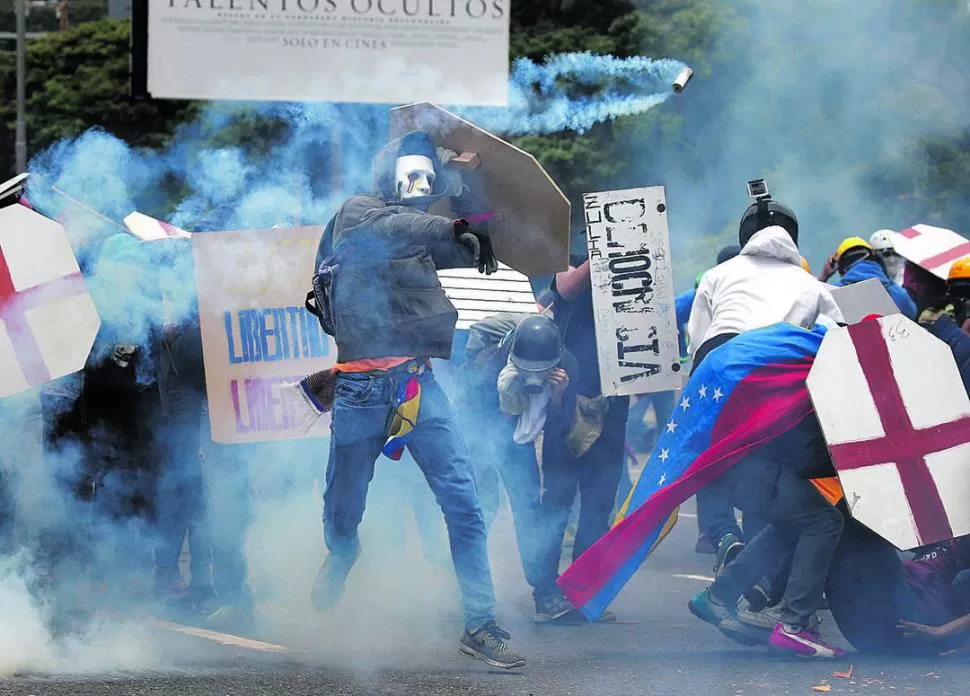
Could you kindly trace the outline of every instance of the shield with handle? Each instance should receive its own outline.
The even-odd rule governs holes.
[[[970,403],[949,347],[900,313],[829,331],[824,340],[806,382],[852,516],[901,550],[908,550],[970,533]]]
[[[897,233],[893,238],[893,247],[897,254],[946,281],[951,264],[970,255],[970,241],[953,230],[922,224],[916,224]]]
[[[66,232],[60,224],[22,205],[15,204],[0,209],[0,397],[6,397],[77,371],[83,368],[100,326],[100,319],[82,276]]]
[[[459,169],[475,169],[484,191],[477,191],[489,208],[486,217],[496,256],[509,266],[529,277],[539,276],[561,271],[568,267],[570,232],[570,203],[556,184],[532,155],[448,111],[431,103],[418,103],[391,109],[391,137],[399,137],[413,130],[422,130],[431,134],[437,146],[452,150],[459,155],[452,165]],[[431,208],[431,212],[454,217],[446,198]]]

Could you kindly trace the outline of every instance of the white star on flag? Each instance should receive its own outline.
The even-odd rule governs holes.
[[[689,407],[689,399],[688,397],[684,397],[680,405],[683,410],[686,411]]]
[[[659,458],[662,462],[666,462],[666,461],[669,457],[669,449],[663,448],[662,448],[660,453]]]
[[[712,396],[716,402],[719,402],[722,397],[723,399],[723,394],[720,388],[715,388],[714,392]]]
[[[666,472],[663,472],[658,482],[657,486],[663,486],[666,480]]]
[[[702,399],[706,398],[707,392],[707,387],[706,385],[702,385],[699,390],[699,395]]]
[[[670,433],[674,433],[677,427],[678,427],[676,423],[672,420],[666,424],[666,431]]]

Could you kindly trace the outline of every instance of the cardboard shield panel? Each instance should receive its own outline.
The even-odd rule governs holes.
[[[100,320],[93,301],[88,292],[66,232],[61,225],[21,205],[14,204],[0,210],[0,397],[9,396],[77,371],[83,368],[100,326]]]
[[[529,277],[544,275],[565,270],[568,266],[570,230],[570,202],[533,156],[450,112],[430,103],[418,103],[391,109],[391,136],[397,138],[412,130],[423,130],[430,133],[438,146],[453,150],[459,154],[470,153],[477,155],[484,188],[483,197],[494,216],[489,222],[489,230],[497,258]],[[453,216],[446,198],[430,210],[444,216]]]
[[[459,316],[456,328],[460,330],[468,329],[472,324],[499,313],[533,314],[538,312],[536,301],[530,281],[527,277],[503,264],[499,264],[498,272],[489,276],[480,273],[475,269],[459,269],[438,271],[438,276],[446,295],[458,311]]]
[[[832,295],[839,307],[847,324],[853,324],[857,323],[867,316],[873,314],[881,316],[887,316],[899,313],[899,309],[888,292],[878,280],[873,277],[864,281],[832,289]]]
[[[587,242],[601,389],[604,396],[620,396],[675,390],[683,385],[682,366],[680,359],[664,186],[584,194],[584,213],[587,226]]]
[[[212,439],[220,443],[241,443],[329,436],[329,416],[320,418],[306,435],[300,424],[290,421],[291,410],[284,401],[294,395],[280,389],[283,384],[297,382],[308,374],[333,367],[337,353],[330,337],[323,333],[318,320],[305,309],[304,302],[314,270],[313,263],[323,227],[300,228],[242,231],[208,232],[192,236]]]
[[[897,233],[893,238],[893,245],[896,253],[942,279],[946,279],[951,265],[956,261],[970,255],[970,242],[955,231],[923,224],[918,224]]]
[[[124,218],[125,226],[130,233],[142,241],[156,241],[175,238],[187,239],[191,237],[190,233],[141,213],[135,211]]]
[[[852,516],[903,551],[970,533],[970,403],[949,347],[912,321],[898,314],[833,330],[826,335],[806,383],[842,485]]]

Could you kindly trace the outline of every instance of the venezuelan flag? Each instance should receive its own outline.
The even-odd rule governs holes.
[[[678,506],[759,446],[789,430],[814,411],[805,382],[826,330],[818,325],[812,331],[785,323],[744,333],[711,352],[695,371],[682,392],[682,397],[611,530],[570,566],[557,581],[569,601],[592,621],[598,618],[676,522]]]
[[[416,375],[412,375],[398,386],[394,401],[394,412],[392,416],[387,440],[382,450],[383,454],[389,458],[396,461],[401,459],[410,434],[413,430],[417,421],[420,406],[421,392],[421,386]]]

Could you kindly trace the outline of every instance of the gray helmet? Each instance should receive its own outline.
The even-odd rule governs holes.
[[[542,373],[550,371],[561,362],[563,354],[562,338],[558,327],[550,317],[542,315],[531,315],[522,320],[514,331],[509,361],[521,372],[534,373]]]

